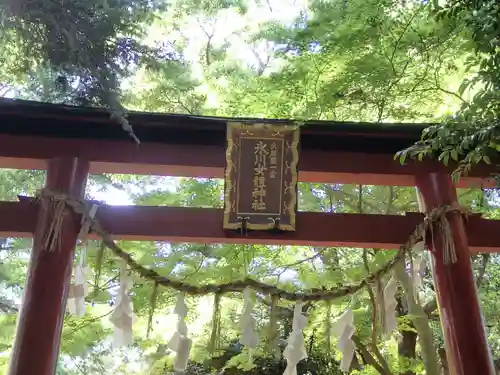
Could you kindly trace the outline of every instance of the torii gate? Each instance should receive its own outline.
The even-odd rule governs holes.
[[[105,111],[11,100],[0,100],[0,168],[47,169],[46,188],[82,199],[88,173],[120,173],[196,177],[223,177],[225,165],[225,132],[227,119],[174,115],[146,114],[131,114],[129,118],[142,144],[135,145]],[[422,218],[420,213],[410,213],[404,216],[298,212],[296,219],[296,231],[286,233],[252,232],[243,238],[236,233],[222,229],[223,211],[216,209],[180,208],[164,207],[104,206],[98,213],[98,219],[116,239],[151,240],[166,240],[174,242],[287,244],[321,246],[374,247],[388,249],[397,248]],[[301,147],[298,179],[305,182],[380,185],[418,186],[427,210],[457,203],[456,191],[449,174],[450,170],[435,162],[409,163],[401,167],[392,155],[416,141],[425,125],[341,123],[312,122],[301,128]],[[29,200],[17,202],[0,202],[0,235],[4,237],[35,237],[10,368],[9,375],[54,375],[56,366],[69,283],[80,220],[75,214],[66,217],[63,226],[63,236],[57,251],[45,251],[41,239],[45,235],[42,223],[51,220],[50,213],[40,210],[37,204]],[[469,253],[500,251],[500,222],[472,215],[465,224],[460,214],[450,213],[448,217],[459,261],[446,267],[443,263],[442,248],[439,239],[432,251],[432,261],[449,365],[455,375],[495,375],[480,311]],[[460,181],[461,186],[486,186],[486,178],[492,170],[482,165]]]

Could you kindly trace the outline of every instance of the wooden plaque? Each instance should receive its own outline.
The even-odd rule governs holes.
[[[290,231],[295,231],[295,220],[297,205],[297,185],[300,131],[298,126],[290,125],[274,125],[262,123],[250,123],[228,122],[227,127],[226,169],[225,174],[224,229],[241,229],[243,225],[252,230],[269,230],[276,229]]]

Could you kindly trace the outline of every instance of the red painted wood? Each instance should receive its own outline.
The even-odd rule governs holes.
[[[25,288],[23,302],[18,321],[17,331],[8,374],[13,375],[53,375],[56,368],[68,289],[73,263],[76,240],[80,226],[79,217],[69,214],[63,224],[63,235],[60,248],[56,251],[47,251],[40,240],[43,236],[42,227],[38,225],[34,235],[34,243]],[[66,158],[51,159],[48,164],[47,173],[46,187],[54,191],[62,192],[78,198],[83,197],[89,164],[76,158]],[[39,223],[43,220],[52,221],[52,212],[44,212],[40,211],[37,219]]]
[[[443,264],[443,252],[442,239],[436,236],[434,246],[431,250],[435,284],[443,329],[446,352],[451,375],[491,375],[495,374],[481,314],[471,262],[467,236],[464,223],[460,213],[449,213],[448,217],[458,258],[456,263],[449,265]],[[416,177],[416,181],[423,198],[426,212],[443,205],[452,204],[458,202],[455,188],[450,177],[446,174],[433,173]]]
[[[218,146],[178,144],[170,144],[143,142],[138,146],[132,142],[84,139],[68,139],[4,135],[0,133],[0,168],[31,169],[43,169],[45,160],[58,156],[76,156],[90,160],[90,173],[115,173],[213,178],[223,178],[226,160],[224,147]],[[404,166],[394,159],[393,153],[377,154],[358,152],[344,152],[304,149],[300,153],[299,170],[299,180],[304,182],[402,186],[414,186],[414,175],[440,171],[444,168],[440,163],[430,160],[422,162],[409,162]],[[468,176],[462,178],[459,183],[459,187],[476,187],[493,185],[485,179],[492,171],[492,167],[481,165],[474,168]]]
[[[98,220],[116,239],[139,240],[162,240],[172,242],[213,243],[253,243],[262,244],[305,245],[329,247],[342,246],[393,249],[398,247],[407,240],[408,235],[424,217],[418,213],[408,213],[404,216],[394,215],[319,213],[309,212],[298,212],[297,217],[297,231],[288,233],[249,232],[247,236],[242,236],[237,232],[222,230],[223,211],[219,209],[170,207],[132,206],[102,206],[97,213]],[[36,222],[37,205],[28,198],[23,197],[21,202],[0,202],[0,237],[30,237]],[[488,220],[472,214],[466,224],[471,246],[471,252],[500,252],[500,220]]]

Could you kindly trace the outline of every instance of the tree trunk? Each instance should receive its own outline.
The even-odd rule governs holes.
[[[402,335],[402,339],[398,347],[398,353],[400,364],[407,368],[409,362],[416,358],[416,351],[417,333],[412,331],[405,330],[400,332]],[[406,371],[401,371],[399,375],[415,375],[414,371],[408,370]]]
[[[438,352],[441,362],[443,371],[443,375],[450,375],[449,370],[446,354],[446,352],[444,348],[440,348],[439,347]]]
[[[401,369],[399,373],[401,375],[415,375],[414,371],[406,370],[405,372],[404,368],[408,367],[409,363],[416,358],[416,345],[418,336],[416,332],[407,330],[399,330],[402,338],[398,346],[398,354],[400,366]],[[402,297],[397,297],[397,312],[399,317],[404,316],[408,314],[407,305],[406,301]],[[409,323],[412,328],[413,328],[413,324]]]
[[[357,371],[361,371],[362,367],[358,358],[358,353],[356,352],[355,351],[352,362],[351,363],[350,369],[349,371],[351,372],[356,370]]]

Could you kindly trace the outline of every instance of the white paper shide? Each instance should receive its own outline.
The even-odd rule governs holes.
[[[282,354],[287,361],[287,365],[283,375],[297,375],[297,364],[302,360],[307,358],[307,353],[304,340],[303,331],[307,324],[308,320],[306,316],[302,312],[303,302],[298,302],[295,304],[292,327],[292,331],[287,341],[287,346]]]
[[[426,269],[426,260],[424,251],[425,249],[425,244],[423,240],[415,244],[412,250],[416,255],[412,265],[412,281],[414,288],[418,288],[422,287],[422,283],[424,274]]]
[[[383,329],[383,333],[387,336],[391,334],[395,330],[397,326],[396,314],[397,300],[396,301],[397,282],[395,278],[392,276],[384,289],[384,311],[383,318],[384,316]]]
[[[167,345],[168,348],[176,352],[176,355],[173,366],[175,372],[185,372],[187,366],[192,345],[192,340],[187,337],[187,326],[185,320],[188,312],[188,308],[185,302],[185,298],[184,293],[179,293],[174,311],[174,312],[178,317],[177,327],[175,332]]]
[[[86,280],[86,275],[90,274],[90,269],[80,264],[74,267],[74,282],[70,284],[67,303],[69,313],[78,317],[83,317],[86,311],[85,298],[88,294],[88,288]]]
[[[116,299],[115,309],[112,314],[110,320],[113,324],[115,326],[113,340],[113,346],[115,348],[131,344],[133,341],[133,337],[132,328],[135,317],[133,312],[131,299],[128,293],[132,285],[130,278],[127,273],[125,264],[123,263],[120,273],[120,284],[118,293]]]
[[[91,274],[90,268],[85,266],[87,245],[87,239],[91,223],[89,221],[84,215],[81,222],[81,228],[79,237],[82,241],[81,251],[79,263],[74,268],[73,272],[74,282],[70,284],[68,295],[67,306],[70,314],[80,317],[84,316],[86,311],[85,302],[85,298],[88,294],[87,280],[87,276]],[[94,204],[89,211],[89,217],[94,218],[97,211],[98,205]]]
[[[244,305],[243,310],[240,321],[240,328],[242,332],[239,342],[243,345],[248,348],[250,356],[251,358],[253,350],[258,347],[259,343],[259,337],[256,331],[256,323],[255,319],[252,315],[253,305],[250,296],[250,292],[249,288],[245,288],[243,292],[244,300]]]
[[[354,324],[354,317],[353,312],[350,308],[344,312],[334,324],[333,326],[333,330],[337,338],[337,346],[338,350],[342,353],[342,357],[340,365],[340,370],[344,372],[348,372],[351,366],[352,361],[354,356],[355,348],[354,342],[352,340],[352,336],[356,330]]]

